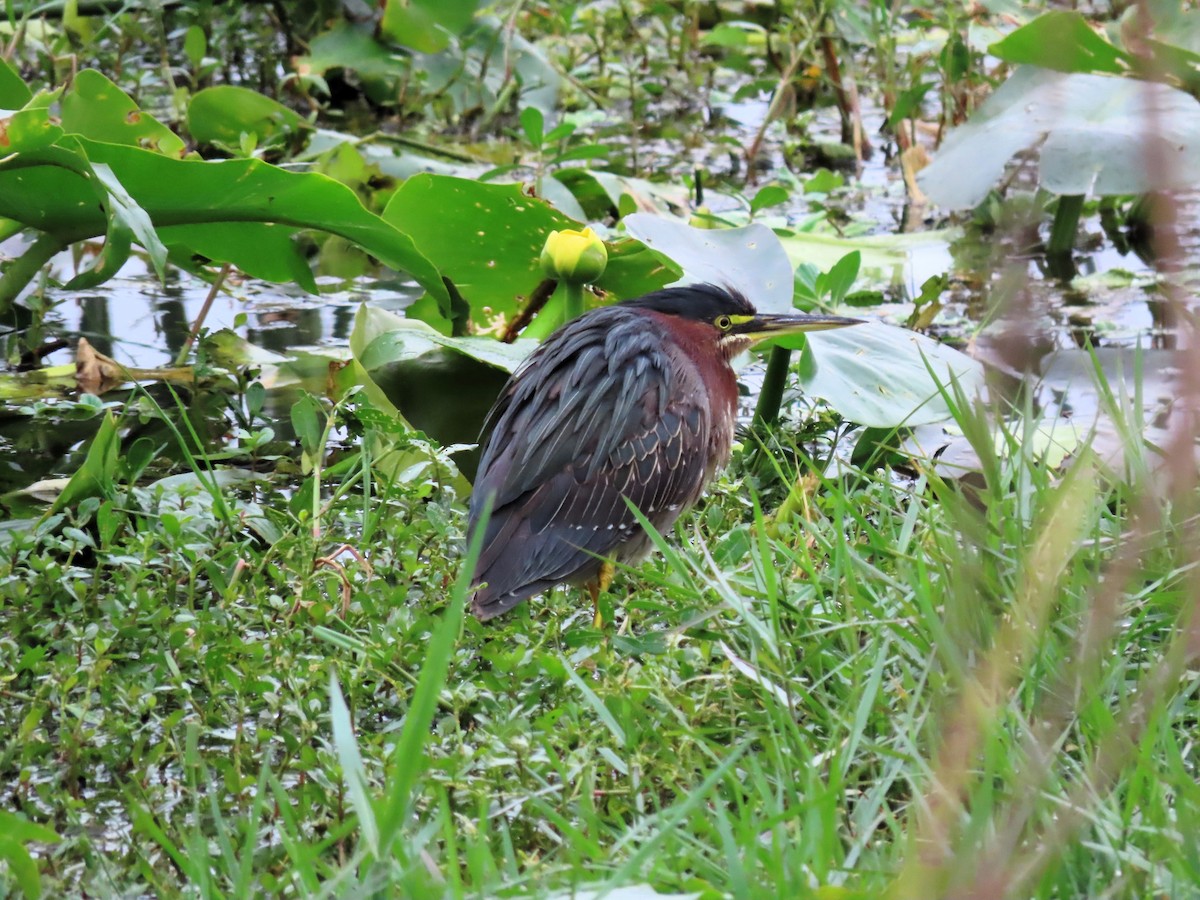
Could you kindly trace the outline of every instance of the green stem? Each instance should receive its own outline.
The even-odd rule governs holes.
[[[559,281],[552,295],[532,321],[521,333],[522,337],[531,338],[541,341],[547,337],[565,321],[565,311],[568,304],[567,293],[567,284],[563,281]]]
[[[560,324],[564,324],[580,316],[584,312],[583,285],[569,282],[563,282],[565,289],[565,303],[563,319]]]
[[[762,387],[751,425],[756,427],[773,425],[778,421],[790,363],[791,350],[780,347],[773,347],[770,353]]]
[[[1070,254],[1073,248],[1084,199],[1083,195],[1064,195],[1059,198],[1046,250],[1049,256],[1065,256]]]
[[[43,267],[59,252],[67,246],[59,239],[49,234],[42,234],[20,257],[13,261],[0,279],[0,316],[6,315],[10,311],[18,296]]]

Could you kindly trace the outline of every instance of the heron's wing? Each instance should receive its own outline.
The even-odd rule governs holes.
[[[475,611],[485,617],[502,613],[527,597],[563,581],[589,577],[599,569],[599,559],[637,535],[638,529],[625,497],[660,527],[669,527],[682,509],[700,493],[710,461],[708,442],[710,419],[703,388],[691,367],[669,357],[644,318],[623,312],[609,321],[568,329],[542,347],[514,377],[491,416],[492,426],[470,505],[473,524],[489,497],[493,505],[475,580],[488,583],[474,598]]]

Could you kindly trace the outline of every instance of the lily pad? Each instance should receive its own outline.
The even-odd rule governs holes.
[[[969,398],[984,389],[984,368],[979,362],[961,352],[919,334],[875,321],[853,327],[807,334],[800,364],[800,381],[805,391],[822,399],[849,421],[873,427],[912,427],[952,417],[938,384],[949,390],[953,377]]]
[[[397,191],[383,213],[383,219],[414,238],[419,249],[452,282],[471,307],[472,318],[479,326],[490,327],[496,315],[511,317],[544,277],[538,259],[550,231],[581,228],[580,223],[562,214],[540,199],[528,196],[520,185],[487,184],[455,177],[421,174],[408,179]],[[622,299],[638,295],[675,280],[676,270],[636,242],[626,241],[609,247],[609,265],[596,285]]]
[[[715,230],[699,229],[669,218],[636,212],[624,219],[627,232],[652,249],[662,253],[683,269],[682,284],[705,282],[740,289],[762,312],[785,313],[793,310],[793,268],[777,237],[767,226],[753,224],[739,228]]]
[[[1163,84],[1094,74],[1065,74],[1024,65],[979,107],[969,121],[949,135],[934,159],[919,175],[920,188],[938,205],[953,209],[975,207],[1004,175],[1007,164],[1020,152],[1039,146],[1039,186],[1053,194],[1105,196],[1190,188],[1200,177],[1200,103],[1189,94]]]
[[[363,384],[374,407],[397,413],[405,422],[446,446],[476,443],[486,414],[513,371],[536,346],[534,341],[520,340],[510,345],[485,337],[448,338],[424,323],[365,304],[359,308],[350,342],[355,362],[355,377]],[[478,463],[478,449],[457,452],[453,460],[465,476],[472,477]]]
[[[407,180],[395,194],[382,215],[385,221],[413,236],[418,247],[456,287],[471,306],[473,320],[484,326],[494,314],[513,315],[543,277],[537,261],[549,231],[578,227],[578,223],[561,214],[541,200],[527,196],[519,185],[492,185],[448,176],[418,175]]]

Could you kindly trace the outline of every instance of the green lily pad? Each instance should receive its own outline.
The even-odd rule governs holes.
[[[1107,196],[1189,188],[1200,179],[1200,105],[1193,96],[1164,84],[1092,74],[1064,74],[1025,65],[990,96],[966,123],[950,133],[932,162],[918,175],[921,188],[938,205],[952,209],[975,207],[1004,175],[1008,164],[1019,152],[1037,147],[1039,186],[1053,194]],[[1154,166],[1145,165],[1147,158],[1160,161]]]
[[[760,311],[781,313],[793,311],[793,268],[777,237],[766,225],[754,224],[739,228],[715,230],[699,229],[673,219],[636,212],[623,220],[629,234],[678,264],[683,270],[682,283],[706,282],[734,288],[745,294]]]
[[[808,334],[800,363],[800,382],[807,393],[820,397],[847,420],[872,427],[914,426],[948,419],[952,415],[939,390],[939,383],[949,391],[952,377],[969,398],[984,389],[984,369],[982,364],[961,352],[919,334],[875,321],[852,327]]]

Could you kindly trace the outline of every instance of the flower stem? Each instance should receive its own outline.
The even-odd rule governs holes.
[[[565,303],[563,319],[561,324],[571,321],[581,315],[584,311],[583,298],[583,285],[564,281],[561,286],[565,289]]]

